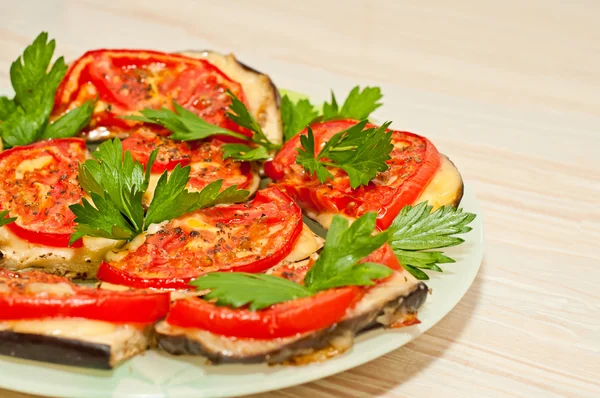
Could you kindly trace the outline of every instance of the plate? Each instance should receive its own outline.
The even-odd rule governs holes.
[[[279,389],[319,379],[358,366],[392,351],[418,337],[442,319],[457,304],[467,291],[478,271],[483,257],[483,230],[481,209],[470,186],[465,184],[465,194],[461,206],[467,211],[479,215],[472,224],[473,230],[463,236],[466,242],[459,246],[444,250],[458,262],[445,265],[443,274],[430,273],[432,279],[426,283],[433,290],[419,313],[421,324],[399,329],[370,331],[358,337],[353,347],[343,354],[328,361],[297,367],[290,366],[246,365],[209,365],[203,358],[185,356],[175,357],[159,351],[149,351],[128,361],[111,371],[86,370],[0,356],[0,388],[35,394],[59,397],[88,398],[162,398],[173,397],[190,398],[236,396]]]

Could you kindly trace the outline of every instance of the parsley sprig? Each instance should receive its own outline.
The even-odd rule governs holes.
[[[280,145],[272,142],[267,138],[260,125],[240,100],[232,92],[226,91],[232,100],[227,116],[238,125],[248,129],[254,133],[251,137],[211,124],[175,102],[173,103],[174,111],[164,108],[158,110],[147,108],[140,111],[142,115],[134,115],[124,116],[123,119],[136,121],[163,126],[172,132],[170,138],[184,141],[199,140],[218,135],[230,136],[247,142],[249,144],[224,144],[224,159],[231,158],[242,161],[264,160],[269,158],[269,152],[280,148]]]
[[[160,176],[151,203],[146,211],[141,201],[148,188],[150,177],[150,171],[158,153],[155,149],[151,155],[148,162],[145,166],[134,159],[129,151],[124,152],[120,140],[116,139],[101,144],[93,154],[93,158],[80,165],[78,179],[83,189],[91,197],[91,202],[84,198],[81,203],[69,206],[76,216],[76,230],[70,238],[71,243],[84,236],[100,237],[121,240],[130,240],[147,229],[149,225],[172,219],[193,211],[218,204],[242,201],[248,196],[249,192],[244,190],[238,190],[236,185],[221,191],[222,179],[212,182],[199,192],[190,192],[185,188],[189,180],[190,167],[177,165],[170,173],[165,172]]]
[[[18,218],[15,217],[6,217],[9,215],[9,211],[7,210],[3,210],[5,211],[0,211],[0,227],[4,226],[13,222]]]
[[[428,280],[428,276],[422,269],[440,272],[443,270],[437,264],[456,262],[451,258],[445,255],[440,251],[428,251],[435,249],[458,245],[465,241],[461,238],[453,235],[468,233],[472,228],[468,226],[477,216],[472,213],[464,212],[451,206],[444,206],[431,213],[432,208],[425,201],[415,206],[407,206],[403,208],[387,231],[389,235],[389,243],[403,267],[419,280]]]
[[[384,123],[381,127],[366,129],[367,121],[363,121],[333,136],[318,153],[315,153],[315,145],[314,134],[309,126],[307,135],[300,136],[302,148],[298,150],[296,162],[302,166],[311,174],[315,174],[321,183],[324,183],[333,176],[327,167],[339,168],[345,171],[348,175],[351,187],[356,188],[362,185],[366,185],[380,172],[386,171],[388,167],[386,161],[391,159],[390,154],[393,148],[392,140],[392,133],[387,131],[391,122]]]
[[[301,131],[313,121],[325,121],[346,118],[360,120],[367,119],[371,113],[382,105],[380,101],[383,96],[379,87],[366,87],[361,90],[359,86],[355,86],[351,91],[340,108],[334,93],[331,93],[331,102],[324,103],[321,112],[308,100],[304,98],[294,101],[286,94],[282,99],[280,108],[283,128],[284,138],[287,141]]]
[[[387,242],[387,233],[373,235],[376,223],[376,213],[368,213],[357,219],[350,227],[348,220],[339,216],[334,216],[324,247],[318,259],[306,275],[303,285],[276,276],[242,273],[212,273],[193,280],[190,284],[201,290],[208,289],[212,291],[203,297],[208,300],[215,300],[216,304],[237,308],[248,305],[249,310],[259,310],[275,304],[313,295],[321,291],[342,286],[364,286],[373,285],[375,280],[387,277],[392,273],[392,269],[380,264],[360,261]]]
[[[50,124],[50,115],[53,108],[56,91],[67,70],[63,57],[58,58],[51,66],[51,60],[54,54],[55,40],[48,41],[48,34],[43,32],[27,47],[19,58],[11,64],[10,77],[12,86],[15,92],[14,98],[0,97],[0,135],[6,147],[22,146],[43,139],[71,137],[75,135],[88,124],[93,112],[93,103],[89,101],[63,115],[54,122]]]

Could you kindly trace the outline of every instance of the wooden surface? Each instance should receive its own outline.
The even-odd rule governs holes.
[[[415,341],[384,357],[350,371],[315,382],[267,395],[286,397],[389,396],[400,397],[600,397],[600,183],[600,3],[595,1],[483,1],[469,0],[416,2],[388,0],[236,1],[20,1],[0,3],[0,85],[8,86],[8,65],[40,30],[48,30],[58,41],[58,52],[71,59],[88,49],[104,47],[134,47],[170,50],[207,47],[241,54],[243,59],[269,59],[324,70],[362,82],[379,82],[383,87],[406,92],[407,108],[399,110],[394,126],[415,129],[433,139],[458,165],[466,180],[472,183],[483,206],[486,232],[486,255],[482,269],[467,295],[443,321]],[[0,397],[21,398],[26,396],[0,390]],[[285,72],[278,71],[276,77],[285,82]]]

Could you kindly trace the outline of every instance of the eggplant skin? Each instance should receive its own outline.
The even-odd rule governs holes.
[[[331,341],[337,337],[350,334],[351,337],[361,333],[378,327],[391,325],[382,325],[378,319],[381,315],[393,313],[398,314],[402,313],[413,314],[425,303],[429,288],[423,283],[419,283],[413,291],[407,295],[394,298],[386,303],[383,307],[340,322],[328,328],[311,333],[286,345],[260,355],[246,356],[232,356],[226,352],[213,352],[209,350],[199,341],[188,338],[184,335],[170,335],[157,331],[158,346],[169,353],[176,355],[200,355],[205,357],[215,364],[228,363],[246,363],[246,364],[267,362],[273,364],[281,363],[295,357],[328,347]]]
[[[110,364],[111,352],[111,347],[108,345],[52,336],[14,332],[10,331],[0,331],[0,355],[4,355],[12,357],[70,366],[108,370],[112,368]]]

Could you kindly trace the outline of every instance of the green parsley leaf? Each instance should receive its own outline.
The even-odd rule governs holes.
[[[302,149],[298,148],[297,150],[298,154],[296,159],[296,163],[300,164],[309,174],[314,175],[323,183],[334,176],[327,170],[325,165],[320,161],[320,157],[317,156],[315,152],[315,141],[312,129],[309,126],[307,130],[307,135],[300,136],[300,140]]]
[[[248,129],[253,132],[252,142],[263,146],[268,150],[279,149],[281,146],[270,141],[264,133],[260,125],[252,115],[247,108],[232,92],[228,90],[227,93],[230,97],[232,102],[229,107],[230,111],[226,114],[230,119],[240,126]]]
[[[4,226],[13,222],[18,218],[15,217],[7,217],[9,213],[8,209],[3,211],[0,211],[0,227]]]
[[[88,100],[78,107],[73,109],[62,116],[46,128],[42,135],[41,139],[60,138],[65,138],[72,137],[88,125],[93,114],[94,108],[94,104],[92,101]]]
[[[262,146],[252,147],[248,145],[242,144],[226,144],[222,147],[223,151],[223,158],[225,159],[232,158],[236,160],[245,161],[250,161],[265,160],[271,158],[266,148]]]
[[[48,34],[43,32],[35,40],[11,66],[10,71],[11,82],[16,95],[12,101],[3,96],[0,102],[0,118],[3,122],[0,126],[0,134],[7,147],[26,145],[41,139],[70,137],[75,135],[88,123],[92,113],[91,104],[85,104],[60,118],[54,123],[49,126],[49,118],[53,108],[56,91],[68,68],[61,56],[50,66],[55,47],[55,40],[48,41]]]
[[[385,232],[373,235],[376,227],[376,213],[370,212],[357,219],[349,226],[348,220],[340,216],[334,216],[326,238],[325,245],[318,259],[308,272],[304,281],[306,286],[313,291],[325,290],[329,288],[352,285],[373,285],[372,279],[384,278],[392,273],[391,269],[378,264],[368,263],[358,264],[358,261],[364,258],[387,242],[388,236]]]
[[[215,181],[209,184],[200,192],[190,192],[185,189],[189,179],[190,167],[177,165],[171,174],[164,172],[159,179],[152,200],[146,212],[142,203],[142,199],[148,187],[152,165],[156,159],[158,151],[153,151],[145,167],[134,159],[129,151],[124,152],[120,139],[103,142],[92,155],[94,159],[88,160],[80,166],[78,178],[82,187],[89,195],[93,202],[83,199],[81,204],[74,204],[69,207],[76,216],[76,231],[71,237],[71,243],[85,235],[123,240],[130,240],[147,229],[150,224],[156,223],[175,218],[198,209],[223,203],[230,203],[244,200],[250,192],[243,190],[237,190],[237,186],[231,186],[221,192],[222,180]]]
[[[367,184],[379,173],[388,169],[386,161],[391,159],[390,154],[393,148],[392,140],[392,132],[387,132],[390,122],[384,123],[381,127],[365,129],[367,121],[365,120],[335,135],[325,144],[317,156],[314,150],[314,136],[312,131],[309,127],[307,136],[301,136],[302,149],[298,149],[297,163],[301,165],[311,174],[315,174],[321,183],[325,183],[332,175],[326,168],[327,166],[343,169],[348,175],[352,189]]]
[[[199,290],[212,289],[203,298],[207,300],[216,300],[216,304],[236,308],[249,305],[249,309],[253,311],[262,309],[278,303],[311,296],[314,292],[301,285],[280,277],[263,274],[255,274],[240,272],[229,273],[219,272],[208,274],[194,280],[189,284],[194,286]]]
[[[167,173],[163,173],[159,179],[153,198],[146,215],[146,224],[159,223],[166,220],[172,219],[199,209],[209,207],[218,204],[239,202],[245,200],[250,193],[245,190],[237,190],[237,186],[231,186],[220,192],[223,180],[214,181],[209,184],[200,192],[190,192],[185,189],[189,178],[190,167],[188,166],[182,168],[178,164],[167,178]]]
[[[174,102],[173,104],[175,111],[164,108],[157,110],[146,108],[141,111],[142,116],[134,115],[121,117],[126,120],[131,120],[160,125],[173,132],[170,138],[183,141],[198,140],[207,138],[216,135],[226,135],[241,139],[248,140],[246,136],[209,123],[197,115]]]
[[[431,213],[432,208],[425,201],[415,206],[405,206],[397,216],[387,231],[389,235],[389,243],[400,262],[406,269],[418,279],[423,280],[429,279],[427,275],[419,269],[424,269],[442,272],[442,269],[436,264],[451,263],[455,261],[439,251],[420,251],[443,248],[460,244],[465,240],[454,235],[469,232],[472,228],[468,226],[477,216],[472,213],[464,212],[451,206],[444,206]]]
[[[0,96],[0,121],[2,121],[8,119],[12,113],[17,109],[16,105],[14,101],[5,96]]]
[[[323,120],[341,119],[348,118],[360,120],[367,119],[371,113],[382,105],[380,101],[383,96],[379,87],[366,87],[361,91],[359,86],[355,86],[351,91],[340,109],[337,103],[335,96],[332,91],[332,96],[331,103],[325,103],[323,106]]]
[[[283,129],[284,140],[288,141],[307,126],[320,115],[319,113],[308,99],[301,99],[294,103],[287,95],[284,95],[281,101],[280,109]]]

